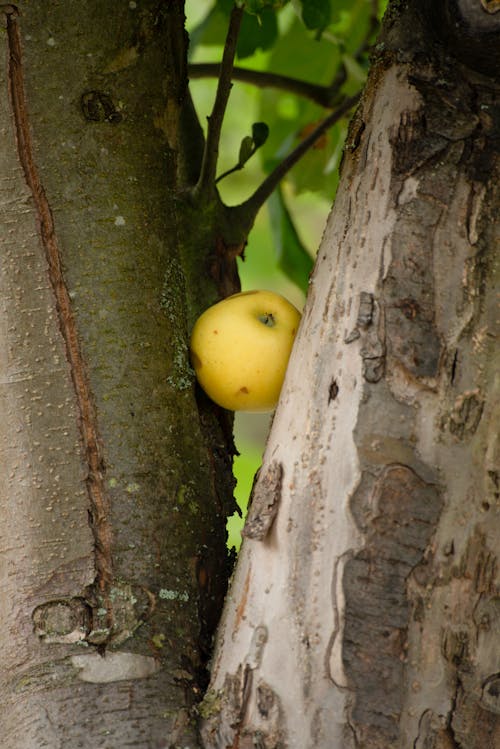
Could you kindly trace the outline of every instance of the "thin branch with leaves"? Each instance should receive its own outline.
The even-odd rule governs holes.
[[[239,66],[232,66],[232,79],[262,88],[272,88],[291,93],[309,100],[325,108],[334,108],[338,103],[340,90],[347,78],[347,72],[345,66],[342,62],[340,67],[330,84],[322,85],[290,76],[269,71],[261,71]],[[373,38],[379,27],[379,0],[371,0],[371,10],[367,31],[358,48],[352,56],[354,61],[360,64],[368,51]],[[195,79],[215,77],[220,78],[223,71],[224,61],[220,63],[192,63],[188,65],[188,74],[191,79]]]
[[[215,182],[221,131],[225,112],[232,85],[232,76],[238,36],[244,11],[243,7],[234,6],[231,13],[223,54],[216,95],[211,115],[208,118],[207,134],[198,184],[195,190],[204,192],[211,189]]]
[[[240,146],[239,158],[237,164],[220,175],[215,181],[216,184],[228,176],[242,169],[249,160],[266,141],[269,133],[269,128],[264,122],[257,122],[252,124],[252,135],[244,137]]]
[[[250,197],[243,203],[230,209],[235,217],[251,227],[259,210],[270,196],[278,184],[291,169],[319,139],[324,133],[344,116],[359,102],[361,92],[344,100],[342,104],[333,111],[317,125],[315,129],[296,146],[276,167],[267,177]]]
[[[264,180],[250,197],[239,205],[227,208],[232,221],[246,234],[250,231],[258,212],[280,182],[292,168],[309,150],[325,132],[349,112],[359,101],[360,93],[341,99],[341,89],[347,78],[346,67],[342,64],[329,85],[318,85],[284,75],[236,67],[234,63],[238,38],[244,11],[243,7],[234,6],[232,10],[221,63],[191,64],[188,69],[188,75],[193,78],[218,75],[217,90],[212,111],[208,119],[207,134],[199,179],[194,194],[211,194],[219,180],[241,169],[265,139],[259,143],[250,135],[242,140],[237,164],[220,175],[216,174],[222,126],[233,79],[248,82],[262,87],[270,86],[302,96],[332,110],[275,168]],[[361,60],[365,54],[377,22],[377,0],[372,0],[372,13],[367,34],[355,54],[355,59]],[[265,126],[264,122],[253,124]]]

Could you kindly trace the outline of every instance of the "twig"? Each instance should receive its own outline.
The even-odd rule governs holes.
[[[210,189],[215,180],[221,131],[225,112],[232,85],[231,81],[239,31],[244,11],[243,7],[234,6],[231,13],[219,74],[218,84],[212,112],[208,119],[207,135],[200,174],[196,190],[203,191]]]
[[[289,92],[306,98],[326,108],[333,106],[334,98],[338,93],[340,86],[337,82],[337,77],[332,84],[327,86],[315,84],[288,76],[266,71],[261,71],[238,67],[234,67],[232,76],[234,80],[252,84],[262,88],[270,87]],[[220,75],[221,69],[221,63],[196,63],[188,65],[188,74],[190,78],[216,77]]]
[[[229,176],[237,171],[239,171],[243,169],[245,164],[241,164],[239,161],[235,166],[227,170],[218,176],[215,181],[215,184],[219,183],[221,180]]]
[[[305,138],[288,155],[268,176],[251,196],[243,203],[231,209],[240,217],[242,222],[247,224],[250,228],[259,210],[281,180],[288,172],[325,132],[346,114],[359,100],[361,92],[345,100],[338,108],[333,111]]]
[[[328,108],[334,107],[340,90],[347,77],[346,67],[342,63],[337,73],[329,85],[321,85],[289,76],[268,71],[263,71],[240,67],[233,67],[232,74],[233,79],[262,88],[273,88],[291,93],[310,100],[321,106]],[[359,63],[369,47],[370,41],[378,26],[378,0],[372,0],[368,28],[364,39],[352,57]],[[222,65],[218,63],[193,63],[188,65],[188,75],[192,79],[220,76]]]

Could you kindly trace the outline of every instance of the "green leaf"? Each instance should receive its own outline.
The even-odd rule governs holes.
[[[254,152],[254,139],[250,136],[245,136],[242,140],[240,145],[238,161],[238,166],[241,167],[247,162]]]
[[[210,10],[202,21],[190,31],[189,55],[191,56],[198,45],[215,46],[223,45],[227,34],[228,16],[220,6],[216,5]]]
[[[252,124],[252,135],[244,137],[240,144],[238,160],[237,164],[217,177],[216,183],[237,171],[241,170],[246,163],[265,142],[269,133],[269,127],[264,122],[258,122]]]
[[[250,56],[258,49],[266,50],[272,47],[278,35],[278,27],[275,11],[279,9],[290,0],[253,0],[251,4],[245,3],[246,12],[243,18],[238,39],[237,52],[238,57],[242,58]],[[197,45],[216,46],[223,46],[226,38],[229,18],[233,5],[233,0],[218,0],[205,17],[190,33],[190,56]]]
[[[278,36],[278,26],[275,12],[266,8],[258,16],[245,14],[242,20],[237,47],[237,55],[239,59],[251,56],[258,49],[266,50],[272,47]]]
[[[307,293],[308,282],[310,273],[313,267],[313,260],[300,239],[284,200],[282,190],[278,187],[268,200],[271,230],[273,237],[279,267],[303,292]]]
[[[328,26],[331,20],[331,9],[330,0],[300,0],[301,10],[301,17],[304,24],[308,29],[322,31]]]
[[[267,141],[269,134],[269,128],[267,124],[263,122],[257,122],[252,124],[252,135],[253,141],[255,145],[255,149],[257,149],[263,145]]]
[[[258,15],[265,9],[279,10],[287,4],[290,0],[246,0],[245,5],[245,9],[248,13]]]

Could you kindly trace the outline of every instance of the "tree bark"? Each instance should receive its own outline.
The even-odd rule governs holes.
[[[498,340],[500,132],[498,62],[500,15],[483,6],[477,26],[466,13],[472,3],[449,3],[444,19],[453,17],[453,33],[436,40],[430,3],[394,3],[390,6],[362,101],[350,127],[338,193],[319,253],[301,325],[255,489],[246,534],[218,637],[210,688],[202,706],[204,746],[321,749],[492,749],[500,745],[499,699],[500,649],[498,580],[499,518],[499,378]],[[460,22],[466,38],[481,37],[460,56]]]
[[[206,684],[206,659],[226,588],[228,564],[225,542],[225,515],[232,511],[230,420],[205,402],[198,406],[186,349],[189,320],[217,294],[215,280],[206,272],[216,248],[213,224],[197,223],[203,238],[193,230],[192,207],[181,203],[174,191],[197,178],[203,140],[187,94],[182,3],[118,3],[111,0],[2,4],[0,87],[1,172],[0,215],[0,295],[3,303],[0,330],[0,464],[1,537],[0,732],[4,749],[75,746],[108,748],[197,746],[197,731],[190,712]]]

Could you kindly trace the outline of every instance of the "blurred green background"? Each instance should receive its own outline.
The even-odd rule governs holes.
[[[289,173],[282,183],[280,197],[276,193],[258,215],[239,268],[243,290],[268,289],[283,294],[301,311],[304,304],[308,277],[335,194],[347,122],[343,120],[332,127],[328,132]],[[318,84],[329,85],[341,68],[347,73],[341,94],[350,95],[360,90],[366,76],[367,58],[358,51],[373,31],[373,16],[382,14],[379,4],[371,0],[294,0],[276,12],[268,8],[259,15],[245,15],[235,64],[256,70],[276,72]],[[234,80],[224,120],[219,154],[218,175],[237,165],[242,138],[252,134],[252,123],[265,122],[270,128],[268,140],[243,168],[217,183],[225,204],[234,205],[249,197],[272,169],[329,111],[308,99],[271,88],[261,88]],[[190,34],[190,63],[220,62],[232,0],[186,0],[187,27]],[[235,442],[240,455],[233,462],[237,484],[235,496],[244,515],[254,476],[261,463],[271,414],[235,414]],[[203,126],[212,109],[216,88],[216,79],[191,77],[190,86],[197,113]],[[243,518],[234,516],[228,520],[229,546],[239,547]],[[322,28],[306,28],[299,16],[305,12],[306,5],[315,11],[319,8],[326,16],[315,23]],[[257,4],[269,4],[269,0],[256,0]]]

